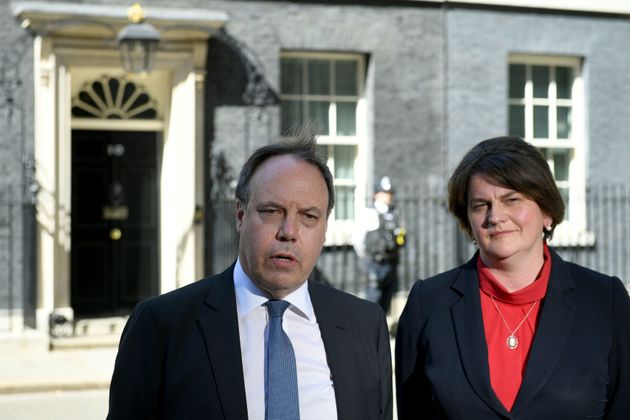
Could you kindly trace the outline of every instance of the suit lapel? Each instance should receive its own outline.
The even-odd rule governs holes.
[[[347,367],[347,363],[344,359],[344,355],[348,354],[347,350],[349,346],[353,345],[348,327],[345,321],[346,317],[340,315],[338,311],[343,309],[337,306],[334,295],[328,293],[325,286],[309,281],[309,292],[319,326],[334,384],[334,389],[338,418],[343,419],[349,419],[354,418],[351,401],[352,395],[349,391],[351,390],[354,382],[351,371]]]
[[[451,307],[451,313],[455,330],[457,345],[465,374],[475,392],[487,405],[498,413],[507,417],[511,416],[500,402],[493,391],[490,383],[487,348],[482,318],[478,278],[475,266],[476,257],[469,262],[463,266],[452,286],[461,296]]]
[[[552,264],[549,282],[540,315],[537,328],[530,352],[523,381],[513,408],[512,412],[517,413],[520,407],[525,407],[532,398],[540,391],[558,363],[564,350],[569,333],[572,328],[576,307],[569,297],[565,292],[575,287],[567,267],[560,257],[551,249]]]
[[[210,364],[212,368],[217,389],[226,420],[247,420],[247,408],[241,357],[240,343],[233,278],[233,266],[213,279],[212,285],[204,303],[210,308],[207,314],[197,320],[203,335]]]

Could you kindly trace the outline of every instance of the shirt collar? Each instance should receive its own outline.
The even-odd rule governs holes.
[[[239,319],[244,317],[257,308],[261,306],[269,300],[268,296],[261,289],[257,287],[244,271],[240,263],[240,259],[237,259],[234,270],[234,283],[238,317]],[[283,299],[291,304],[290,310],[310,322],[315,322],[315,316],[312,304],[308,290],[308,281],[305,281],[299,288],[288,295]]]
[[[380,213],[387,213],[389,209],[389,207],[388,205],[384,203],[379,201],[375,201],[374,204],[374,208]]]
[[[551,255],[546,242],[543,246],[544,259],[543,264],[535,280],[525,287],[513,292],[509,292],[494,276],[489,268],[485,265],[480,257],[477,257],[477,267],[479,278],[479,287],[486,294],[504,302],[516,305],[528,304],[541,299],[545,297],[549,280],[551,268]]]

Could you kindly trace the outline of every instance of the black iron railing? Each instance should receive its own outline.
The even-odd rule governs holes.
[[[402,223],[407,228],[407,245],[402,250],[399,271],[402,290],[408,290],[417,279],[426,278],[459,265],[469,259],[475,251],[475,246],[460,232],[455,219],[447,212],[445,192],[443,188],[422,186],[402,189],[397,193],[397,205]],[[586,229],[594,240],[585,242],[578,240],[566,242],[555,249],[566,259],[607,274],[619,276],[626,284],[630,284],[630,185],[593,185],[586,190]],[[362,263],[349,243],[326,246],[318,261],[316,276],[336,287],[360,296],[365,290],[365,281],[363,277]],[[212,271],[217,272],[230,265],[237,256],[238,240],[234,219],[234,204],[232,200],[224,200],[213,204],[213,222],[214,235],[207,244],[212,247]]]

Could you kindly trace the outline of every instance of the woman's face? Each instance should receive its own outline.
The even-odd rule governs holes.
[[[491,267],[504,262],[513,262],[532,263],[543,256],[543,245],[542,234],[544,227],[552,224],[552,218],[544,214],[536,202],[517,191],[494,184],[481,175],[474,175],[469,179],[468,190],[468,219],[472,229],[473,236],[479,247],[481,257],[485,264]]]

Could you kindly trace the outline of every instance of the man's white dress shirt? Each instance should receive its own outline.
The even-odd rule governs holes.
[[[337,418],[333,385],[320,330],[317,322],[308,290],[308,285],[306,281],[301,287],[284,298],[290,305],[283,318],[283,329],[291,340],[295,354],[297,370],[300,416],[300,420],[333,420]],[[239,331],[248,415],[250,420],[263,420],[265,411],[265,350],[268,337],[268,318],[265,304],[269,299],[251,280],[243,270],[238,259],[234,271],[234,280],[238,317]]]

